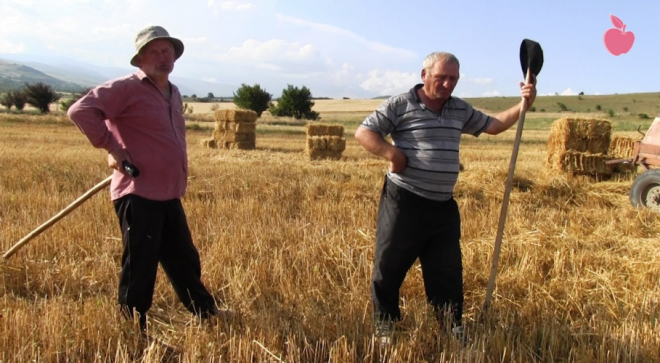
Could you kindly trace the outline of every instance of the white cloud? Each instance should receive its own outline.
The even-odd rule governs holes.
[[[291,43],[281,39],[272,39],[265,42],[261,42],[253,39],[248,39],[239,47],[230,47],[227,52],[219,56],[220,59],[234,62],[262,64],[262,66],[266,65],[266,68],[273,68],[268,65],[286,63],[307,63],[311,61],[316,61],[320,57],[313,44],[303,44],[296,42]]]
[[[7,6],[1,6],[0,11],[2,19],[0,22],[0,38],[6,37],[10,34],[23,34],[30,30],[30,24],[29,19],[24,16],[21,11],[20,11],[15,8]]]
[[[82,4],[88,4],[90,0],[51,0],[55,6],[74,6]]]
[[[371,50],[398,56],[408,60],[416,59],[417,55],[413,52],[406,49],[392,47],[382,43],[368,40],[350,31],[331,25],[320,23],[316,23],[301,19],[277,14],[277,18],[281,21],[300,26],[310,28],[321,33],[344,37],[364,46]]]
[[[411,73],[392,71],[373,70],[368,73],[368,77],[360,85],[361,88],[368,91],[375,92],[380,95],[392,95],[402,93],[408,90],[418,81],[419,75]],[[357,77],[360,79],[361,75]]]
[[[92,28],[92,32],[96,35],[105,35],[111,37],[122,37],[126,39],[130,39],[134,36],[134,32],[129,24],[122,24],[109,27],[95,26],[97,27]]]
[[[209,0],[207,4],[210,8],[216,7],[222,10],[227,11],[241,11],[248,10],[254,8],[253,3],[241,3],[233,1],[224,1],[218,2],[214,0]]]
[[[484,78],[476,78],[470,77],[463,73],[459,73],[459,83],[471,83],[483,86],[491,85],[495,84],[495,82],[494,78],[490,77]]]
[[[208,40],[207,37],[200,37],[194,38],[180,37],[180,40],[185,44],[183,45],[194,44],[202,44],[207,43]]]
[[[339,69],[333,72],[329,73],[328,78],[338,84],[342,84],[342,83],[346,84],[352,82],[354,77],[351,76],[355,70],[355,67],[345,62]]]
[[[8,0],[8,3],[12,4],[16,4],[22,6],[32,6],[34,2],[33,0]]]
[[[17,44],[14,44],[8,41],[1,39],[0,40],[0,53],[4,53],[15,54],[22,53],[25,49],[25,45],[21,43]]]
[[[216,78],[214,77],[211,77],[207,78],[202,79],[207,82],[214,83],[218,83]]]
[[[577,92],[573,90],[570,87],[568,88],[560,93],[560,94],[564,96],[569,95],[578,95],[578,92]]]

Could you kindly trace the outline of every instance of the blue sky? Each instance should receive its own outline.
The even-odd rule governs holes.
[[[539,42],[544,50],[545,63],[538,80],[539,94],[606,94],[660,91],[660,1],[629,2],[608,0],[502,1],[483,0],[445,1],[401,0],[397,1],[323,0],[293,1],[263,0],[190,0],[184,1],[140,0],[0,0],[0,55],[30,55],[44,58],[63,57],[100,66],[125,68],[127,73],[133,69],[128,63],[134,52],[133,40],[138,30],[148,25],[161,25],[185,43],[186,51],[175,67],[174,75],[230,85],[258,83],[277,97],[288,84],[309,87],[314,96],[364,98],[404,92],[420,80],[421,65],[425,56],[434,51],[447,51],[455,54],[461,62],[461,78],[454,94],[460,97],[513,96],[518,94],[518,83],[523,77],[519,60],[519,45],[525,37]],[[617,16],[636,37],[629,53],[616,56],[609,54],[602,37],[611,27],[610,14]]]

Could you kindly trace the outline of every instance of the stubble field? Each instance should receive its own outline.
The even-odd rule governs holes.
[[[369,289],[378,198],[387,164],[362,150],[351,136],[360,121],[379,102],[360,108],[350,103],[320,112],[324,121],[342,123],[347,129],[347,148],[341,161],[308,161],[304,155],[304,123],[265,117],[257,127],[257,151],[204,150],[200,140],[210,137],[212,124],[192,123],[188,132],[189,188],[183,202],[202,263],[202,278],[221,306],[233,309],[239,314],[232,322],[211,325],[194,321],[180,303],[160,270],[149,329],[155,340],[141,346],[130,323],[122,321],[117,310],[116,291],[121,245],[118,224],[105,189],[1,264],[0,307],[0,360],[4,362],[59,361],[310,362],[411,362],[415,361],[506,362],[652,362],[660,360],[660,224],[655,213],[631,208],[627,196],[634,175],[618,175],[607,181],[563,175],[548,169],[544,162],[550,119],[567,114],[528,114],[504,235],[497,285],[489,314],[481,315],[514,133],[514,129],[498,136],[464,137],[461,153],[462,171],[455,193],[462,215],[462,243],[465,289],[465,321],[470,341],[464,346],[438,326],[426,302],[419,265],[412,267],[401,290],[403,317],[394,343],[380,347],[372,338]],[[93,149],[78,129],[62,116],[0,116],[0,248],[2,252],[108,175],[104,152]],[[618,135],[635,136],[632,125]],[[614,118],[621,125],[631,123]]]

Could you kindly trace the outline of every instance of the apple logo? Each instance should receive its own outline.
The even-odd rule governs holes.
[[[604,42],[607,49],[612,55],[617,56],[628,52],[631,48],[634,42],[634,33],[625,31],[626,26],[620,19],[613,15],[610,15],[611,21],[614,27],[606,31],[604,35]]]

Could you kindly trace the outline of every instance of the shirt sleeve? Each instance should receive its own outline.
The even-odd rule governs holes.
[[[466,112],[466,119],[464,123],[462,133],[471,135],[475,136],[479,136],[489,125],[492,121],[492,118],[478,110],[474,109],[471,105],[466,102],[467,107]]]
[[[395,123],[397,118],[395,108],[390,100],[384,102],[371,114],[362,122],[361,126],[376,132],[379,132],[383,137],[395,131],[396,127]]]
[[[86,136],[94,147],[106,149],[109,153],[122,147],[120,143],[108,128],[106,120],[112,120],[125,106],[125,102],[126,92],[123,92],[118,82],[109,82],[93,89],[71,106],[68,112],[69,117]]]

